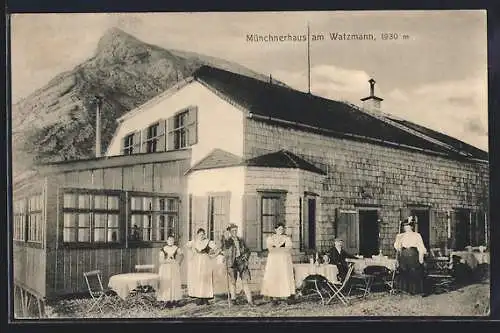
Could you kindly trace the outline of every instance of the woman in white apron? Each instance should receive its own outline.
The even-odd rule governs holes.
[[[204,229],[200,228],[197,232],[195,239],[188,242],[186,246],[190,249],[192,255],[188,267],[188,295],[191,297],[197,298],[197,305],[209,304],[209,299],[214,298],[213,281],[213,274],[214,262],[213,258],[218,255],[220,251],[212,240],[208,239]]]
[[[178,301],[182,299],[183,294],[182,293],[180,271],[180,265],[183,259],[183,254],[180,248],[174,244],[174,236],[168,236],[166,245],[160,250],[159,257],[159,277],[160,275],[159,288],[157,294],[157,301],[166,302],[167,307],[176,306]]]
[[[270,297],[275,305],[278,303],[278,299],[288,298],[295,294],[295,284],[293,272],[293,266],[291,253],[292,249],[292,241],[290,237],[284,234],[285,228],[284,224],[278,224],[275,228],[275,234],[267,237],[266,241],[267,249],[269,251],[265,268],[261,291],[261,295]]]

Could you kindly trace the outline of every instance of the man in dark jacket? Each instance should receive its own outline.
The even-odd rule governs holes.
[[[243,239],[237,236],[238,226],[234,224],[230,224],[227,228],[222,238],[222,248],[228,276],[229,286],[229,290],[231,297],[231,302],[234,303],[236,299],[235,291],[236,287],[236,281],[239,275],[241,280],[243,289],[246,295],[247,300],[250,305],[253,305],[252,296],[249,285],[250,277],[250,271],[248,265],[250,251],[243,240]]]
[[[343,249],[343,240],[337,237],[334,241],[334,247],[330,250],[329,255],[330,259],[330,263],[336,265],[338,269],[339,273],[338,275],[339,281],[343,281],[346,276],[349,267],[346,259],[348,258],[355,259],[356,257],[350,254]]]

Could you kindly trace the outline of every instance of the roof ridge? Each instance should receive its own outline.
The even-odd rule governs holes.
[[[375,112],[372,112],[357,106],[353,104],[350,105],[359,111],[371,116],[385,123],[402,130],[408,133],[443,147],[456,153],[470,155],[459,150],[439,140],[435,139],[416,130],[410,128],[393,120],[386,116],[381,114],[380,115]]]

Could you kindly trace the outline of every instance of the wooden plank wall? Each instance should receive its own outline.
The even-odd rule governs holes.
[[[62,175],[53,177],[52,182],[56,185],[51,188],[48,199],[51,203],[50,224],[51,243],[47,255],[47,289],[48,297],[87,291],[83,274],[84,272],[99,269],[103,272],[104,282],[107,286],[109,276],[120,273],[132,272],[135,264],[144,264],[157,263],[158,253],[160,244],[153,247],[135,248],[111,248],[63,248],[57,241],[57,187],[62,186],[67,187],[101,189],[113,189],[167,193],[178,193],[181,197],[179,220],[182,238],[179,242],[182,246],[187,240],[188,233],[186,185],[184,173],[189,166],[189,159],[169,162],[153,163],[130,166],[68,172]]]
[[[35,291],[41,296],[45,296],[46,292],[46,277],[45,273],[46,267],[46,261],[45,250],[27,246],[14,244],[13,249],[13,277],[15,282],[20,285]]]

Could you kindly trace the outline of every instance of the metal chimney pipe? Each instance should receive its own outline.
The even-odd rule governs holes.
[[[102,147],[101,142],[101,113],[102,97],[98,96],[96,96],[97,101],[96,106],[96,136],[95,157],[97,158],[101,157],[101,151]]]

